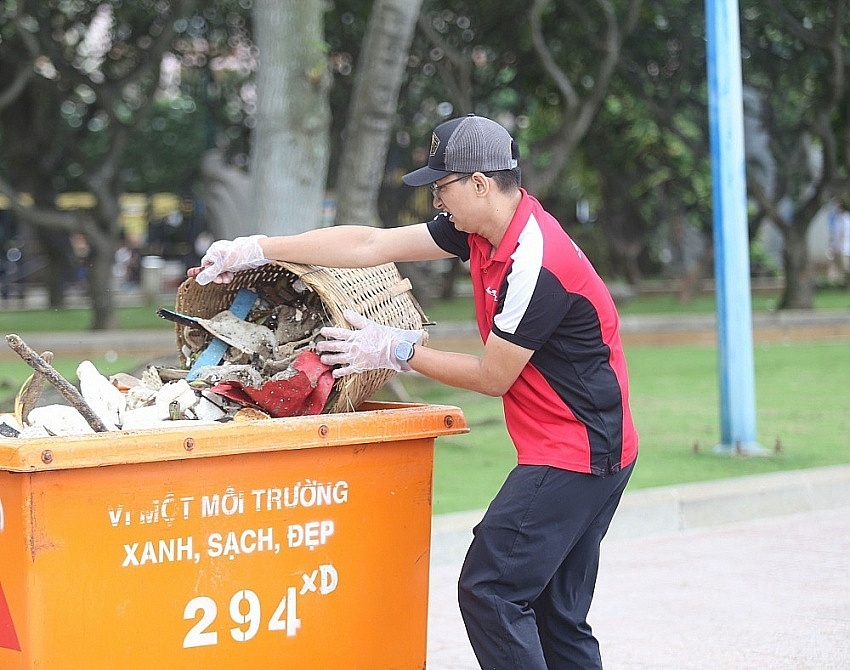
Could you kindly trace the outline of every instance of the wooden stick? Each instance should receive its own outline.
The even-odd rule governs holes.
[[[63,377],[47,362],[32,349],[16,334],[10,334],[5,336],[8,346],[14,351],[29,365],[35,370],[43,375],[45,379],[53,385],[83,417],[95,432],[107,432],[108,428],[87,403],[77,389]]]

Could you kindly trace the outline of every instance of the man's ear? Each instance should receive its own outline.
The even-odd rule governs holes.
[[[480,172],[475,172],[471,178],[475,185],[476,194],[486,194],[489,190],[490,186],[490,182],[488,178]]]

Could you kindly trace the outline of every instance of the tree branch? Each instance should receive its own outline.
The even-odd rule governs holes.
[[[533,45],[547,74],[553,79],[566,104],[566,109],[554,138],[547,138],[546,147],[553,157],[549,164],[535,172],[538,189],[545,191],[561,171],[568,156],[586,134],[607,92],[611,78],[619,61],[623,42],[636,26],[642,0],[631,0],[626,20],[621,28],[615,9],[609,0],[594,0],[604,16],[607,28],[602,43],[603,58],[597,69],[593,88],[587,98],[582,100],[569,77],[556,62],[543,36],[542,29],[542,16],[547,0],[534,0],[530,12],[530,21]]]
[[[541,15],[549,0],[534,0],[529,14],[532,43],[537,54],[546,72],[551,77],[564,99],[569,110],[573,110],[578,107],[581,101],[570,79],[563,70],[558,66],[547,45],[542,33]]]
[[[116,113],[116,101],[121,90],[152,77],[158,82],[157,72],[160,66],[162,56],[172,44],[175,31],[176,18],[185,18],[194,10],[197,0],[181,0],[175,2],[171,12],[161,17],[162,29],[150,47],[145,51],[146,57],[142,64],[130,71],[126,76],[108,80],[103,84],[98,84],[90,77],[76,68],[73,64],[67,61],[49,31],[38,31],[38,37],[42,51],[47,54],[56,70],[73,86],[85,86],[91,90],[100,103],[100,107],[108,116],[111,123],[119,124],[123,123]],[[144,96],[144,107],[153,103],[153,95]]]
[[[88,237],[95,229],[92,218],[78,211],[61,211],[53,209],[40,208],[28,205],[22,200],[20,194],[4,179],[0,176],[0,193],[8,198],[12,211],[23,220],[32,225],[59,231],[70,232],[81,231]]]
[[[35,75],[32,62],[22,63],[18,68],[12,81],[0,94],[0,112],[10,105],[18,98]]]
[[[755,180],[747,180],[747,189],[753,197],[766,216],[776,224],[782,231],[786,231],[791,228],[791,223],[781,213],[775,203],[760,184]]]
[[[792,36],[798,39],[808,46],[820,49],[824,48],[824,44],[827,40],[827,36],[816,32],[807,28],[786,8],[781,0],[766,0],[766,3],[779,17]],[[841,24],[835,24],[839,28]]]
[[[16,334],[10,334],[5,337],[8,346],[36,371],[45,377],[83,417],[92,429],[96,432],[105,432],[109,429],[93,410],[76,388],[56,371],[53,367],[33,350]]]
[[[27,85],[35,76],[34,63],[39,53],[38,41],[35,37],[23,24],[20,18],[20,6],[12,17],[15,28],[15,36],[22,42],[29,57],[22,61],[17,69],[12,81],[0,95],[0,111],[12,104],[21,94],[25,89]]]
[[[470,75],[470,65],[469,58],[461,51],[453,48],[444,41],[439,33],[433,26],[427,15],[423,12],[419,15],[418,24],[427,39],[433,46],[442,50],[452,67],[447,67],[441,63],[437,63],[437,73],[449,92],[449,96],[458,105],[460,114],[465,114],[472,111]],[[455,68],[459,75],[458,77],[453,76],[451,68]]]

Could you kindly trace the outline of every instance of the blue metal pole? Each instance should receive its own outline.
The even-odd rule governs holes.
[[[738,0],[706,0],[709,119],[712,163],[714,235],[721,429],[721,442],[715,451],[741,453],[761,453],[765,450],[756,442],[755,396],[748,232],[747,222],[740,37]]]

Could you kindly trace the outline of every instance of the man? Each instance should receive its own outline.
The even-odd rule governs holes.
[[[489,119],[471,115],[441,123],[433,133],[428,165],[402,177],[411,186],[429,186],[439,214],[429,223],[390,229],[351,226],[316,230],[294,236],[241,238],[213,243],[199,267],[188,271],[200,281],[229,281],[233,272],[276,259],[329,266],[362,267],[393,261],[433,260],[456,256],[469,261],[479,330],[485,344],[482,356],[442,351],[418,344],[420,333],[386,328],[352,312],[346,316],[356,329],[327,328],[322,332],[331,339],[320,344],[325,364],[341,364],[335,376],[381,367],[415,371],[442,383],[503,398],[506,424],[517,451],[517,463],[477,527],[459,578],[459,604],[471,643],[482,668],[529,670],[601,667],[599,647],[586,620],[595,584],[600,546],[637,457],[637,437],[629,407],[627,370],[619,335],[619,318],[610,294],[584,254],[542,206],[520,186],[517,148],[507,130]]]

